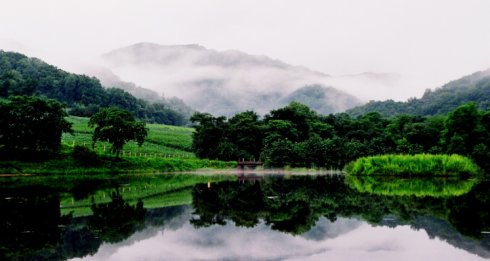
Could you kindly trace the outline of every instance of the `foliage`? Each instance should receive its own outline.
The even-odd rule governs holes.
[[[293,167],[335,168],[340,169],[350,162],[364,156],[390,154],[460,154],[471,158],[483,168],[490,169],[490,111],[480,111],[474,103],[465,104],[445,116],[428,117],[404,114],[387,118],[376,112],[367,113],[354,118],[345,113],[333,115],[319,115],[304,105],[294,102],[287,106],[272,111],[261,120],[253,116],[253,112],[242,112],[228,120],[224,117],[214,117],[208,114],[196,114],[192,118],[197,127],[193,137],[193,149],[198,157],[228,160],[240,158],[255,159],[259,158],[269,167],[280,167],[288,165]]]
[[[124,152],[132,151],[132,155],[144,155],[157,154],[161,156],[166,156],[191,158],[195,157],[191,150],[193,129],[188,127],[173,126],[157,124],[145,124],[148,128],[148,135],[144,143],[140,148],[135,141],[130,141],[124,145]],[[83,146],[89,146],[92,142],[93,128],[88,127],[89,118],[71,116],[66,119],[73,124],[73,135],[63,135],[63,143],[71,147],[78,145]],[[100,154],[106,154],[109,150],[104,150],[104,148],[109,148],[110,144],[106,142],[101,142],[99,141],[95,150]]]
[[[142,157],[126,157],[116,160],[114,158],[105,156],[98,156],[99,163],[92,163],[86,165],[72,158],[71,153],[66,155],[61,155],[48,161],[42,162],[8,161],[1,162],[0,167],[0,171],[4,173],[33,174],[54,175],[59,174],[74,175],[72,176],[87,174],[110,174],[125,173],[160,173],[184,171],[190,171],[206,169],[229,169],[236,168],[236,161],[230,161],[228,162],[204,159],[188,158],[166,158],[150,157],[146,158]]]
[[[64,119],[66,115],[63,105],[54,100],[41,98],[34,96],[13,96],[8,100],[0,101],[0,141],[0,152],[4,158],[10,157],[31,158],[46,158],[60,149],[62,132],[71,132],[71,124]]]
[[[82,146],[76,145],[73,149],[72,156],[74,160],[86,166],[92,165],[92,166],[101,164],[100,163],[100,161],[96,152],[87,148]]]
[[[97,140],[106,141],[112,144],[111,150],[118,157],[125,143],[131,140],[135,140],[140,147],[143,144],[148,132],[148,131],[145,127],[145,123],[136,121],[129,111],[124,110],[114,107],[106,109],[103,109],[91,117],[89,121],[89,127],[95,127],[94,133],[92,138],[93,140],[93,146],[95,147]]]
[[[42,95],[59,101],[68,105],[70,114],[80,116],[91,116],[102,108],[114,106],[131,111],[137,117],[146,121],[160,123],[175,125],[183,125],[187,123],[187,116],[188,112],[184,113],[179,108],[184,107],[180,105],[176,107],[175,102],[162,99],[157,101],[149,102],[135,97],[129,93],[119,88],[113,88],[105,89],[101,84],[98,79],[82,75],[78,75],[66,72],[35,58],[29,58],[22,54],[11,52],[5,52],[0,50],[0,97],[9,97],[15,95]]]
[[[351,116],[358,116],[370,112],[378,112],[385,116],[390,116],[402,114],[409,114],[429,116],[434,115],[443,115],[452,111],[465,103],[474,102],[479,109],[485,110],[490,109],[490,70],[479,72],[473,74],[451,82],[443,86],[432,91],[428,89],[420,99],[412,98],[405,102],[397,102],[392,100],[382,101],[371,101],[365,105],[354,108],[347,111]]]
[[[193,135],[193,149],[196,155],[201,158],[208,158],[213,159],[219,156],[225,157],[229,157],[229,155],[219,155],[217,149],[219,144],[224,141],[224,133],[226,126],[225,117],[220,117],[214,118],[211,114],[205,113],[195,113],[190,120],[194,123],[198,122],[199,124],[195,126],[196,131]]]
[[[468,158],[458,155],[441,155],[418,154],[414,155],[389,155],[362,157],[353,162],[346,167],[348,175],[381,175],[388,176],[392,175],[421,176],[454,176],[469,175],[474,176],[478,174],[478,167]]]

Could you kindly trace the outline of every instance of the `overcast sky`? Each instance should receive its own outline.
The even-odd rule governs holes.
[[[490,68],[490,0],[439,0],[435,1],[357,0],[314,1],[310,0],[293,1],[281,0],[192,0],[159,1],[145,0],[42,0],[0,0],[0,47],[10,45],[15,41],[47,61],[60,63],[98,55],[113,49],[139,42],[152,42],[162,44],[187,44],[196,43],[215,50],[237,49],[252,54],[264,55],[295,65],[302,65],[311,69],[334,75],[352,74],[364,72],[399,73],[405,84],[401,84],[408,96],[420,96],[425,88],[433,88],[464,75],[480,70]]]

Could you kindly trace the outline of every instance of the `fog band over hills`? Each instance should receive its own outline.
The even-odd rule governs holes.
[[[115,50],[102,55],[102,66],[110,70],[122,80],[135,83],[167,97],[175,96],[181,98],[189,105],[197,110],[220,115],[228,115],[245,110],[254,110],[262,114],[296,100],[309,105],[322,114],[345,111],[381,93],[391,96],[387,91],[397,79],[397,75],[367,73],[356,75],[334,77],[299,66],[295,66],[263,56],[250,55],[242,52],[233,50],[220,52],[197,45],[180,45],[166,46],[149,43],[141,43]],[[98,71],[91,71],[97,75]],[[311,104],[318,104],[317,108]]]

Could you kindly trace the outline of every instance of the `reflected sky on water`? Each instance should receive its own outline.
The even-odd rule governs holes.
[[[456,248],[439,239],[431,239],[424,230],[415,230],[406,225],[393,228],[382,226],[373,227],[365,222],[355,219],[341,218],[334,222],[330,222],[325,218],[321,218],[311,230],[301,236],[293,236],[286,233],[272,230],[262,222],[253,228],[243,228],[237,227],[231,222],[224,226],[214,225],[210,227],[197,229],[187,222],[182,227],[175,229],[162,229],[152,233],[148,238],[141,238],[139,234],[119,244],[103,244],[97,254],[76,260],[486,260],[481,257]],[[148,235],[148,231],[144,231],[139,233]]]

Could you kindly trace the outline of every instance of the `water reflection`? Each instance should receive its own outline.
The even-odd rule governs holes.
[[[440,177],[436,178],[432,177],[426,178],[402,178],[393,176],[389,177],[383,176],[366,176],[350,175],[346,177],[348,185],[360,192],[367,192],[373,194],[393,196],[411,196],[424,197],[428,196],[433,197],[451,197],[463,195],[469,192],[479,181],[477,178],[466,179],[462,179],[454,177]]]
[[[217,259],[232,260],[275,259],[305,259],[322,260],[326,258],[349,259],[465,259],[490,258],[490,237],[485,232],[490,230],[490,182],[473,182],[467,194],[448,194],[447,191],[457,191],[456,180],[443,190],[430,190],[425,195],[396,193],[395,186],[377,181],[376,187],[390,186],[391,194],[368,191],[361,192],[342,176],[263,176],[226,178],[176,177],[183,186],[162,187],[176,178],[165,177],[159,186],[149,188],[150,181],[139,178],[133,185],[130,179],[119,182],[110,182],[96,190],[85,191],[79,186],[64,189],[50,185],[16,187],[11,185],[0,190],[0,260],[64,260],[77,257],[85,257],[90,260],[134,260]],[[59,207],[64,204],[66,195],[75,193],[80,202],[91,202],[82,213],[91,213],[85,216],[67,215]],[[192,205],[164,207],[157,203],[163,198],[171,198],[174,203],[176,194],[180,203],[182,197],[191,199]],[[90,199],[101,190],[113,192],[101,201]],[[418,187],[425,189],[435,185],[435,180],[427,184],[417,181]],[[139,186],[147,188],[144,193],[134,188]],[[399,191],[407,191],[406,187],[399,185]],[[437,191],[446,194],[436,195]],[[157,194],[149,194],[150,190]]]
[[[144,228],[144,220],[146,211],[143,207],[143,203],[140,198],[135,206],[129,205],[122,197],[118,189],[111,194],[111,201],[107,203],[102,203],[96,204],[94,201],[91,206],[91,209],[93,213],[89,218],[88,222],[89,228],[93,231],[95,231],[98,238],[105,242],[111,243],[115,243],[123,240],[135,233],[135,232]]]

